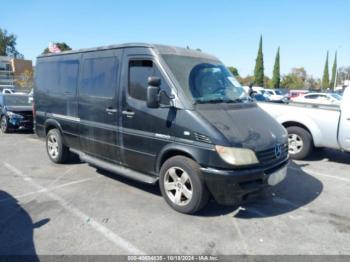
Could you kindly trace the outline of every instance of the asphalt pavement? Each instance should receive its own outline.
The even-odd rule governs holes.
[[[76,155],[68,164],[62,165],[52,164],[46,154],[44,141],[37,138],[35,134],[14,133],[0,135],[0,254],[30,254],[34,255],[57,254],[105,255],[110,254],[203,254],[220,255],[239,254],[264,255],[283,254],[350,254],[350,154],[326,149],[319,150],[306,161],[294,161],[289,164],[287,178],[279,185],[249,199],[239,207],[227,207],[218,205],[213,201],[202,211],[195,215],[186,215],[178,213],[167,206],[160,193],[158,187],[143,184],[95,168],[81,162]]]

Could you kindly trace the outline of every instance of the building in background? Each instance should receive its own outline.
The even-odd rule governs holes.
[[[0,87],[5,87],[3,88],[9,87],[13,87],[14,85],[14,76],[11,63],[11,58],[3,56],[0,56]]]
[[[23,79],[27,77],[28,72],[32,73],[33,72],[32,61],[30,60],[18,59],[11,58],[13,57],[0,56],[0,88],[16,88],[14,87],[26,88],[26,86],[20,85],[18,84],[23,82]]]

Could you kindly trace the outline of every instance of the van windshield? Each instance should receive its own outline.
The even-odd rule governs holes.
[[[30,106],[31,104],[28,99],[28,96],[24,95],[4,95],[4,104],[8,106]]]
[[[175,78],[188,96],[193,100],[193,103],[232,103],[252,101],[238,82],[226,67],[220,61],[203,58],[186,56],[163,54],[162,56]]]

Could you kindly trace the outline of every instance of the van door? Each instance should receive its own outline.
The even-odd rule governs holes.
[[[120,155],[118,145],[118,123],[117,119],[118,115],[117,108],[118,106],[116,96],[119,85],[119,63],[121,55],[121,50],[107,50],[88,53],[83,54],[82,65],[79,89],[79,103],[80,133],[80,138],[81,150],[89,154],[111,161],[119,163],[120,159]]]
[[[120,137],[121,147],[121,154],[123,163],[133,169],[150,174],[155,174],[155,169],[157,156],[160,150],[172,140],[171,131],[176,113],[175,108],[165,107],[170,105],[169,99],[165,96],[161,98],[162,103],[164,107],[153,109],[147,107],[146,102],[146,92],[148,84],[147,81],[149,76],[157,76],[161,78],[161,88],[170,96],[171,90],[166,80],[164,73],[162,73],[152,56],[136,56],[131,54],[136,52],[131,49],[124,50],[123,69],[122,73],[123,77],[123,86],[121,94],[120,123],[122,127]]]
[[[347,151],[350,151],[350,91],[349,86],[345,91],[342,99],[341,106],[341,114],[340,118],[339,129],[338,140],[341,147],[343,149]]]

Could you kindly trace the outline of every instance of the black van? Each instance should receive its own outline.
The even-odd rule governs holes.
[[[36,134],[46,138],[47,153],[54,163],[64,163],[69,155],[69,150],[79,153],[81,159],[95,166],[141,181],[154,184],[158,181],[162,193],[167,203],[177,211],[185,213],[193,213],[204,207],[211,195],[221,204],[237,204],[248,194],[270,185],[275,185],[284,179],[287,170],[288,156],[287,133],[285,129],[251,100],[224,65],[215,57],[202,52],[181,48],[160,45],[142,44],[122,44],[90,49],[42,55],[38,57],[36,69],[36,87],[34,94],[36,125]]]

